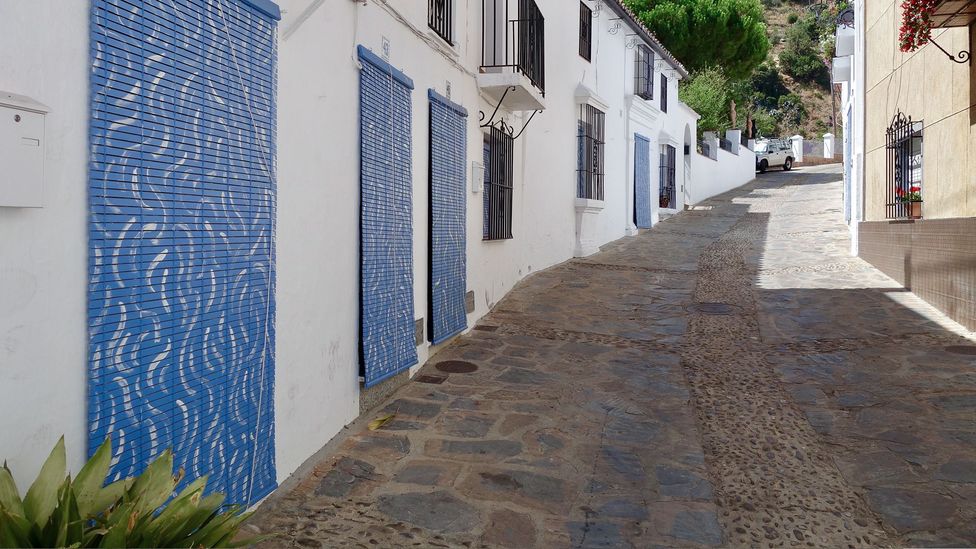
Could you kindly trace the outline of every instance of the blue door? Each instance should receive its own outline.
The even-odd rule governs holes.
[[[635,135],[634,195],[634,223],[639,228],[651,228],[651,188],[650,155],[650,143],[648,139],[636,133]]]
[[[173,448],[176,465],[186,470],[186,481],[208,475],[211,489],[226,492],[231,503],[252,504],[276,488],[274,449],[275,177],[275,82],[277,6],[265,0],[93,0],[91,24],[91,86],[89,194],[89,454],[110,434],[116,451],[112,478],[137,474],[166,448]]]
[[[432,343],[438,344],[467,328],[465,302],[466,280],[466,135],[467,111],[430,89],[430,182],[429,236],[430,240],[429,291],[429,336]]]
[[[359,56],[362,66],[360,77],[361,200],[360,235],[361,240],[360,337],[361,371],[366,386],[370,387],[407,369],[418,362],[415,339],[413,289],[412,218],[411,103],[412,80],[360,45]]]

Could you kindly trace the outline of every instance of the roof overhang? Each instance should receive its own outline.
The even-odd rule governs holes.
[[[628,24],[632,27],[636,34],[642,39],[664,60],[673,66],[682,78],[688,78],[689,74],[685,68],[677,58],[661,44],[659,40],[637,19],[636,15],[628,8],[622,4],[620,0],[604,0],[604,3]]]
[[[933,28],[966,27],[976,22],[976,0],[941,0],[937,5],[931,17],[931,25]]]

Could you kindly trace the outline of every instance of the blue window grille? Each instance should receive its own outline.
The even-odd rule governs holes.
[[[275,178],[276,5],[264,0],[93,0],[91,24],[91,86],[89,194],[89,453],[111,434],[114,447],[112,478],[137,474],[166,448],[173,448],[176,465],[185,469],[187,481],[208,474],[210,488],[227,493],[229,502],[252,504],[276,488],[274,445]]]
[[[360,220],[361,270],[360,359],[365,386],[370,387],[407,369],[418,362],[415,339],[413,292],[412,221],[411,107],[412,80],[361,45],[358,50],[362,68],[360,74],[361,215]]]

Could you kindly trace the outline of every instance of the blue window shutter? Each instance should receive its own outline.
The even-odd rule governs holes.
[[[411,101],[412,81],[361,45],[358,53],[362,66],[360,77],[361,199],[361,337],[360,342],[361,370],[368,388],[416,364],[418,360],[415,339],[413,293],[412,220]]]
[[[651,228],[651,184],[650,161],[650,141],[639,134],[635,134],[634,194],[635,224],[638,228]]]
[[[467,122],[467,111],[430,90],[430,296],[430,335],[432,343],[437,344],[464,330],[467,326],[465,303],[466,281],[466,192],[465,185]]]
[[[275,288],[274,218],[276,197],[275,172],[276,6],[266,0],[92,0],[92,50],[89,191],[89,453],[111,434],[117,458],[112,470],[113,479],[137,474],[166,448],[173,448],[176,466],[186,468],[186,482],[208,474],[210,489],[227,493],[229,503],[253,504],[276,488],[273,403]]]

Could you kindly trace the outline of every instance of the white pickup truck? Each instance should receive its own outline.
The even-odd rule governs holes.
[[[791,146],[788,141],[778,140],[763,140],[756,143],[756,170],[764,174],[771,167],[782,166],[783,171],[789,171],[793,166],[794,160]]]

